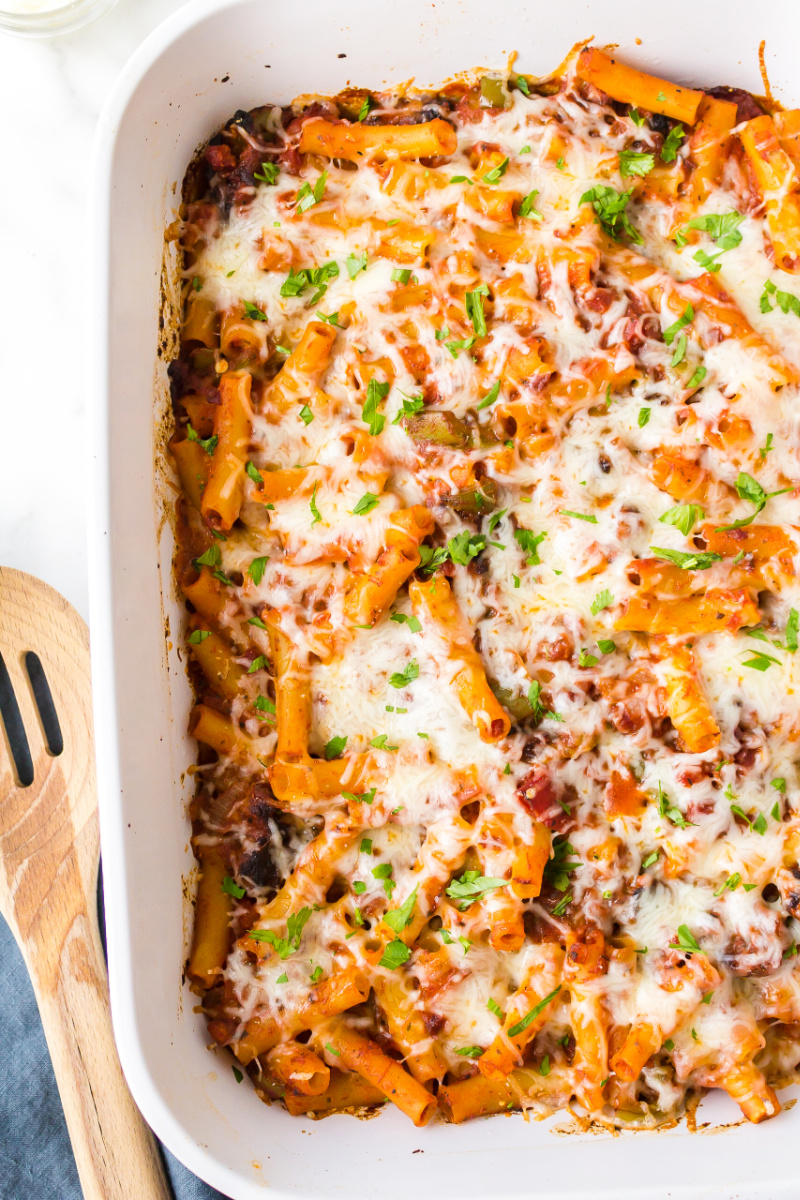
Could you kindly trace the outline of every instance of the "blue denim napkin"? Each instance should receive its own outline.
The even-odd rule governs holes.
[[[14,940],[5,922],[0,918],[0,1103],[0,1200],[82,1200],[82,1194],[54,1076],[34,997],[25,966]],[[163,1152],[176,1200],[224,1200],[219,1192],[200,1181],[167,1152]]]

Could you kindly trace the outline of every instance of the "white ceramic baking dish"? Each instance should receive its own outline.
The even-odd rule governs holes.
[[[192,858],[188,843],[186,770],[195,750],[184,734],[190,694],[175,646],[181,618],[170,579],[171,533],[164,507],[169,488],[158,462],[166,407],[165,366],[170,341],[170,261],[164,251],[164,232],[177,203],[183,173],[197,146],[236,110],[309,92],[334,93],[348,82],[375,87],[410,78],[431,84],[471,66],[502,67],[515,49],[520,70],[542,74],[558,64],[575,41],[593,35],[598,44],[617,43],[625,58],[677,81],[710,85],[729,83],[761,91],[756,49],[763,38],[774,92],[787,103],[800,101],[796,48],[800,41],[800,4],[795,0],[657,0],[493,0],[312,0],[283,4],[259,0],[201,0],[179,11],[148,39],[124,71],[99,126],[93,230],[96,244],[94,303],[94,517],[92,537],[92,641],[109,958],[114,1023],[123,1065],[135,1098],[158,1136],[193,1171],[236,1200],[264,1196],[394,1200],[404,1196],[494,1200],[531,1195],[569,1200],[683,1197],[693,1200],[795,1200],[800,1107],[763,1126],[735,1125],[739,1113],[726,1098],[704,1102],[699,1119],[712,1122],[716,1136],[674,1131],[623,1136],[563,1135],[564,1115],[539,1124],[514,1116],[418,1130],[393,1110],[365,1123],[337,1115],[317,1124],[261,1105],[247,1082],[237,1085],[228,1061],[207,1051],[205,1026],[180,978],[189,934]]]

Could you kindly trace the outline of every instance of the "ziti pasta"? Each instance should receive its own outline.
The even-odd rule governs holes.
[[[574,1101],[595,1121],[651,1126],[676,1117],[707,1088],[724,1089],[755,1123],[780,1112],[776,1091],[800,1058],[800,898],[798,578],[800,450],[800,114],[766,109],[745,92],[678,87],[584,47],[547,80],[495,73],[426,93],[356,91],[237,113],[207,145],[187,173],[180,223],[186,299],[180,354],[170,367],[175,410],[174,463],[179,478],[177,580],[185,598],[198,760],[192,816],[199,880],[189,972],[216,1044],[228,1048],[263,1097],[306,1115],[394,1103],[417,1125],[521,1108],[542,1116]]]

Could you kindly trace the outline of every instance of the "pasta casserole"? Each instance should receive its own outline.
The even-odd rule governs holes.
[[[729,87],[695,90],[648,76],[586,45],[548,78],[477,72],[430,91],[357,89],[239,112],[205,146],[187,172],[179,223],[186,289],[181,349],[170,370],[176,422],[170,446],[180,484],[176,577],[186,602],[189,669],[196,696],[190,729],[199,746],[192,819],[199,878],[189,971],[214,1043],[231,1051],[235,1076],[296,1115],[368,1110],[390,1100],[418,1125],[521,1109],[540,1117],[570,1105],[583,1121],[651,1127],[691,1114],[706,1089],[724,1089],[754,1123],[774,1115],[800,1056],[800,874],[798,644],[800,509],[800,114]]]

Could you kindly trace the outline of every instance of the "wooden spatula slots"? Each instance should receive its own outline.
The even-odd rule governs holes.
[[[0,730],[6,746],[0,745],[0,909],[17,939],[32,980],[86,1200],[169,1200],[170,1195],[154,1140],[133,1101],[121,1071],[112,1034],[107,982],[96,912],[99,837],[93,746],[88,630],[79,616],[57,592],[37,579],[16,571],[0,568]]]

